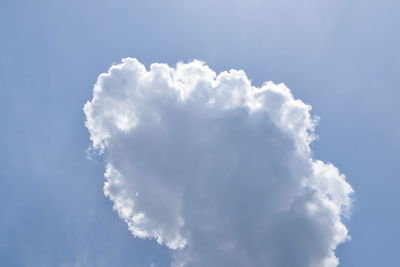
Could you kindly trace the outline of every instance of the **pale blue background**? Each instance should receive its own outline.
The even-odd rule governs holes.
[[[169,266],[170,252],[153,242],[134,239],[129,233],[125,224],[113,213],[110,201],[102,195],[102,163],[85,160],[85,150],[89,145],[88,134],[83,125],[84,117],[81,106],[91,97],[92,87],[98,75],[123,57],[136,57],[147,65],[153,62],[175,64],[178,60],[203,59],[217,71],[233,68],[244,69],[257,86],[266,80],[286,83],[297,97],[313,105],[313,112],[322,118],[317,131],[321,139],[314,145],[316,157],[332,162],[344,172],[357,192],[352,218],[348,223],[353,241],[339,247],[338,254],[343,266],[358,267],[397,266],[400,230],[400,179],[398,169],[400,165],[399,87],[400,59],[400,2],[396,0],[300,0],[200,1],[178,0],[150,1],[118,0],[114,1],[42,0],[32,1],[0,0],[0,238],[0,266],[79,266],[147,266],[153,262],[161,266]]]

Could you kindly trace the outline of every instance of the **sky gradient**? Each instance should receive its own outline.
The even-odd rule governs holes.
[[[112,210],[112,204],[103,194],[103,164],[100,159],[92,161],[86,160],[86,150],[90,145],[82,107],[92,96],[92,89],[98,75],[125,57],[136,57],[147,66],[154,62],[164,62],[173,65],[180,60],[201,59],[217,72],[232,68],[244,70],[257,87],[264,81],[284,82],[296,97],[313,106],[312,113],[321,117],[317,131],[320,138],[313,145],[316,157],[339,167],[355,190],[355,202],[351,218],[347,223],[353,240],[340,246],[337,253],[343,266],[394,266],[397,262],[397,241],[400,219],[398,212],[400,179],[397,169],[399,165],[399,90],[400,48],[398,1],[217,1],[60,1],[7,1],[0,1],[1,58],[0,63],[0,103],[1,139],[0,174],[2,219],[0,225],[0,265],[9,266],[102,266],[147,266],[153,262],[161,266],[170,266],[170,252],[153,242],[133,238],[124,223]]]

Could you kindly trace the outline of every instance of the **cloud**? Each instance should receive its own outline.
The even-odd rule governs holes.
[[[314,129],[317,119],[310,115],[310,106],[295,98],[284,84],[265,83],[260,88],[253,86],[244,71],[232,70],[217,74],[201,61],[179,63],[174,67],[157,63],[151,65],[149,71],[137,59],[127,58],[100,75],[94,88],[93,99],[85,105],[86,123],[94,149],[104,156],[106,164],[104,194],[114,202],[114,208],[136,237],[153,239],[173,250],[173,266],[222,266],[331,267],[339,265],[334,252],[338,244],[348,240],[348,232],[342,220],[350,207],[352,188],[336,167],[313,158],[310,145],[315,138]]]

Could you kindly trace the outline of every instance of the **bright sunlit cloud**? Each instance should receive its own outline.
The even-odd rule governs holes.
[[[112,66],[108,72],[100,75],[94,88],[93,99],[85,105],[86,123],[95,150],[103,156],[106,163],[104,194],[113,201],[115,209],[136,237],[153,239],[174,251],[173,266],[222,266],[331,267],[339,265],[334,249],[349,238],[347,229],[341,220],[350,209],[352,188],[336,167],[313,158],[310,145],[315,139],[314,130],[317,119],[310,114],[311,106],[295,98],[285,85],[266,82],[259,88],[252,85],[243,70],[231,70],[217,74],[201,61],[178,63],[176,67],[155,63],[148,69],[136,59],[126,58],[119,64]]]

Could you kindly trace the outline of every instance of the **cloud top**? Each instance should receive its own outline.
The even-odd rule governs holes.
[[[135,58],[127,58],[99,76],[93,91],[93,99],[85,104],[86,123],[94,149],[103,155],[106,165],[104,192],[114,203],[114,208],[136,237],[154,239],[174,250],[173,266],[220,266],[331,267],[339,265],[334,252],[337,246],[348,239],[348,232],[341,220],[350,207],[352,188],[336,167],[313,158],[310,145],[314,139],[315,118],[310,115],[311,107],[296,99],[285,85],[266,82],[260,87],[253,86],[243,70],[231,70],[217,74],[201,61],[179,63],[174,67],[157,63],[151,65],[149,70]]]

